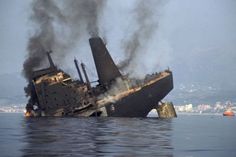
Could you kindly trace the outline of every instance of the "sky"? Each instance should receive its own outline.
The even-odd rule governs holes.
[[[236,88],[236,0],[200,0],[196,1],[190,0],[169,0],[160,6],[156,6],[156,11],[154,14],[158,19],[158,28],[155,34],[156,38],[150,41],[149,46],[140,61],[140,65],[147,65],[151,62],[157,62],[158,64],[156,71],[169,67],[173,71],[176,88],[182,84],[200,84],[204,86],[211,86],[230,91]],[[31,11],[30,4],[30,0],[21,1],[17,0],[0,0],[0,54],[0,75],[8,73],[20,73],[22,70],[22,65],[27,54],[26,50],[28,39],[32,33],[32,24],[29,18]],[[103,19],[106,25],[102,31],[106,35],[107,45],[116,63],[118,58],[125,55],[117,41],[124,35],[125,27],[129,24],[128,21],[133,19],[126,14],[127,9],[135,4],[135,0],[125,1],[119,2],[115,0],[110,0],[108,4]],[[75,53],[74,53],[62,63],[66,65],[71,65],[71,61]],[[72,66],[65,67],[65,69],[70,69]],[[85,62],[88,58],[84,58]],[[132,24],[129,28],[132,28]]]
[[[0,17],[1,22],[0,25],[0,43],[1,47],[0,52],[1,55],[0,60],[0,74],[20,72],[22,68],[22,64],[24,60],[24,58],[26,54],[26,49],[28,34],[29,24],[28,20],[29,8],[27,1],[20,1],[16,0],[10,1],[4,0],[0,0],[0,8],[1,12]]]

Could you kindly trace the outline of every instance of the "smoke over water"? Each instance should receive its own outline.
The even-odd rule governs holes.
[[[81,1],[75,0],[66,1],[40,0],[36,0],[32,2],[32,13],[30,19],[32,22],[34,27],[34,31],[33,35],[29,38],[27,50],[28,50],[28,54],[23,66],[23,72],[26,79],[31,80],[32,76],[32,72],[37,68],[40,68],[45,61],[46,57],[46,51],[52,50],[54,51],[53,56],[55,56],[58,61],[62,61],[67,54],[73,47],[77,44],[78,40],[84,32],[87,32],[91,37],[98,36],[99,30],[98,26],[99,16],[102,11],[105,4],[105,0],[85,0]]]
[[[133,26],[133,30],[127,39],[123,40],[123,42],[122,46],[124,50],[125,54],[125,59],[121,62],[119,64],[119,68],[123,71],[128,71],[129,74],[134,75],[135,71],[135,69],[138,69],[137,64],[140,64],[140,59],[145,55],[147,47],[150,46],[149,42],[156,34],[156,33],[158,26],[158,20],[155,13],[158,12],[158,6],[160,6],[162,2],[163,1],[154,0],[150,0],[146,1],[142,0],[138,0],[136,5],[132,12],[134,19],[132,26]]]
[[[45,63],[47,63],[46,55],[46,51],[53,50],[52,57],[59,63],[63,62],[68,53],[78,46],[80,38],[87,40],[87,36],[92,37],[101,36],[101,29],[105,32],[114,28],[106,28],[106,21],[102,17],[110,16],[109,11],[104,14],[103,13],[106,9],[107,0],[39,0],[34,0],[32,3],[32,10],[30,18],[33,25],[33,32],[29,39],[27,48],[28,54],[23,66],[23,73],[26,79],[30,82],[34,70],[42,68],[45,68]],[[140,59],[144,58],[147,48],[150,47],[150,42],[156,34],[158,24],[158,20],[155,13],[157,12],[161,2],[163,1],[157,0],[134,0],[130,6],[128,14],[122,16],[129,16],[132,20],[126,22],[132,27],[132,31],[122,31],[123,33],[117,33],[118,36],[122,36],[119,41],[120,47],[118,48],[125,52],[125,58],[120,62],[119,67],[120,70],[128,74],[134,78],[139,78],[134,72],[141,71],[137,65],[140,65]],[[25,89],[27,94],[29,94],[30,84]],[[107,39],[107,33],[105,38],[103,33],[102,37]],[[147,72],[142,71],[144,76]],[[108,17],[109,22],[113,20]],[[115,27],[119,27],[119,25],[112,25]],[[111,7],[120,7],[114,5]],[[114,18],[120,19],[119,16]],[[114,46],[113,44],[108,46]],[[154,56],[150,56],[151,59]]]

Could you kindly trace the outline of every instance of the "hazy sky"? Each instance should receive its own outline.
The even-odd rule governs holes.
[[[28,1],[20,1],[16,0],[10,1],[4,0],[0,0],[0,12],[1,10],[0,19],[1,20],[0,27],[0,47],[1,45],[0,54],[1,54],[0,61],[0,74],[7,73],[17,72],[21,71],[22,67],[22,63],[24,59],[26,52],[26,48],[28,33],[29,25],[27,16],[29,15]]]
[[[156,42],[158,54],[156,58],[147,56],[143,59],[147,62],[151,62],[156,61],[160,63],[163,68],[168,66],[173,70],[176,83],[184,83],[199,82],[203,84],[216,85],[223,87],[232,88],[236,87],[236,0],[169,0],[161,7],[157,7],[157,14],[159,21],[157,34],[159,39]],[[19,0],[0,0],[0,48],[0,74],[9,73],[21,72],[24,59],[26,55],[26,50],[28,38],[32,32],[31,24],[28,20],[30,13],[30,0],[21,1]],[[110,31],[107,38],[109,47],[113,56],[119,56],[119,49],[112,38],[122,35],[120,27],[124,26],[125,16],[121,7],[135,3],[135,0],[128,2],[122,1],[115,0],[109,2],[105,18],[109,22]],[[155,45],[149,49],[156,48]],[[109,8],[111,12],[108,15]]]

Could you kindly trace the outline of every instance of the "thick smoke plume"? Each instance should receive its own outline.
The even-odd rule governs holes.
[[[78,43],[78,39],[86,32],[91,36],[98,36],[99,30],[98,26],[99,18],[100,13],[101,13],[105,3],[105,0],[71,0],[67,1],[39,0],[34,0],[32,3],[32,14],[30,18],[34,25],[34,31],[33,35],[29,38],[27,50],[28,50],[28,54],[27,58],[24,63],[23,68],[23,72],[26,79],[31,80],[33,71],[38,68],[45,62],[46,56],[46,51],[50,50],[54,51],[53,55],[57,58],[58,61],[62,61],[68,52]]]
[[[91,37],[99,36],[100,30],[107,31],[104,29],[113,29],[111,28],[105,28],[105,21],[101,24],[102,14],[106,5],[106,0],[34,0],[32,3],[32,11],[30,19],[33,24],[33,32],[29,40],[27,50],[28,50],[28,54],[23,66],[24,67],[23,71],[24,75],[29,82],[32,78],[32,75],[34,70],[42,67],[46,61],[46,51],[53,50],[53,57],[57,59],[58,63],[62,62],[69,52],[78,44],[80,38],[83,38],[87,35]],[[138,69],[136,65],[139,59],[144,55],[145,49],[149,46],[149,42],[155,34],[158,25],[158,21],[155,16],[159,6],[162,1],[158,0],[135,0],[130,8],[130,14],[126,16],[132,16],[133,21],[128,21],[132,27],[132,31],[124,32],[122,41],[120,41],[125,53],[125,59],[120,64],[120,70],[125,71],[129,74],[134,73],[133,69]],[[30,93],[28,88],[26,88],[26,93]],[[104,26],[103,28],[98,27],[100,26]],[[105,15],[109,17],[109,14]]]
[[[132,25],[133,26],[133,30],[131,34],[128,38],[123,41],[123,45],[124,51],[126,56],[124,60],[119,64],[119,68],[123,71],[127,71],[132,74],[133,70],[131,69],[135,69],[136,64],[137,60],[141,58],[143,54],[144,56],[145,54],[145,49],[149,46],[149,42],[153,37],[158,27],[158,21],[156,16],[155,18],[155,14],[158,10],[158,7],[162,1],[154,0],[147,0],[149,1],[143,0],[139,0],[132,13],[134,18],[134,21]]]
[[[46,51],[51,50],[53,47],[55,43],[55,34],[53,26],[53,22],[56,16],[57,17],[62,16],[59,9],[53,2],[54,1],[34,1],[32,5],[32,9],[33,13],[31,16],[31,20],[35,23],[36,30],[34,34],[29,40],[27,49],[28,51],[28,57],[24,63],[23,68],[24,66],[24,72],[25,76],[27,79],[31,79],[32,71],[33,73],[34,68],[39,67],[41,63],[44,59],[46,56]]]

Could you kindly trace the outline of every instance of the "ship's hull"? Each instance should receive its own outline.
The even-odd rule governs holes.
[[[116,117],[146,117],[148,114],[158,103],[160,101],[173,89],[173,80],[172,73],[170,73],[170,74],[154,83],[150,85],[143,87],[142,90],[136,92],[131,94],[116,102],[108,105],[106,106],[107,116]]]
[[[80,77],[80,81],[73,81],[70,76],[55,66],[49,53],[47,53],[50,66],[50,68],[34,71],[32,75],[32,80],[29,84],[28,90],[31,97],[26,107],[29,116],[99,116],[126,117],[146,117],[149,112],[173,89],[173,83],[172,72],[168,70],[146,76],[143,80],[136,80],[123,77],[111,57],[106,47],[101,38],[96,37],[89,40],[98,75],[98,86],[92,88],[83,63],[81,65],[86,82],[84,82],[77,62],[75,59],[75,64]],[[120,84],[117,91],[115,94],[111,92],[116,83]],[[123,85],[121,82],[123,79]]]

